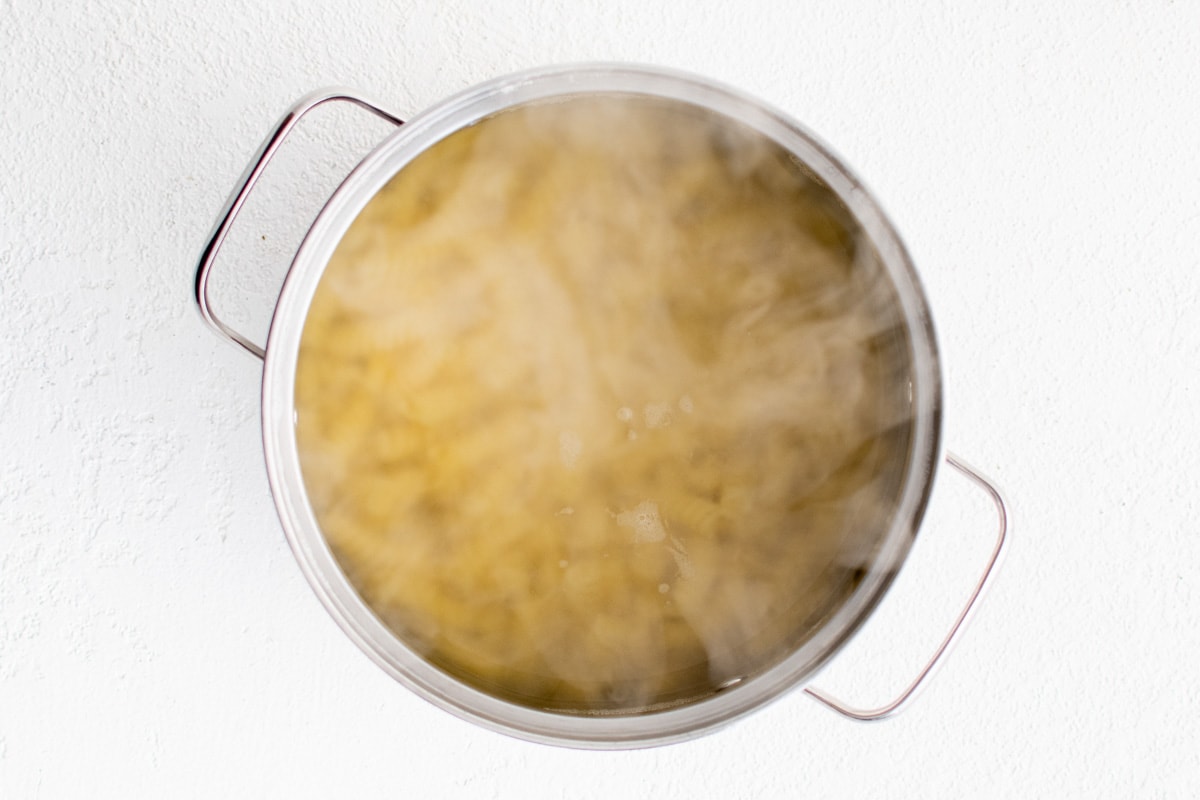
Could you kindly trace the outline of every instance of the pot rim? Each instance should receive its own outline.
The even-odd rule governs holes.
[[[264,452],[269,482],[284,532],[304,575],[331,616],[356,645],[399,682],[438,707],[490,729],[534,742],[597,749],[621,749],[673,743],[710,732],[809,682],[862,625],[888,589],[910,549],[926,508],[941,455],[942,385],[939,354],[928,305],[911,259],[890,222],[864,185],[822,141],[789,116],[741,92],[702,77],[654,66],[593,63],[550,66],[499,77],[446,99],[409,120],[366,157],[334,192],[308,231],[292,263],[273,314],[264,359],[262,401]],[[331,256],[352,222],[383,185],[420,153],[454,131],[506,109],[550,97],[596,92],[641,94],[685,101],[740,120],[779,142],[829,185],[850,211],[874,245],[895,288],[912,346],[914,435],[901,495],[890,527],[864,579],[813,636],[774,666],[710,697],[673,708],[635,715],[587,716],[541,711],[494,698],[451,677],[417,655],[377,619],[346,579],[322,535],[305,490],[295,439],[294,387],[298,350],[309,304]]]

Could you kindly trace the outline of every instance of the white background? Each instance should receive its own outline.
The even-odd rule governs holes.
[[[3,0],[0,16],[0,797],[1064,797],[1196,796],[1200,784],[1200,170],[1200,3],[1183,0],[934,3],[569,2],[565,0],[337,4],[201,2],[45,3]],[[384,675],[336,628],[302,578],[278,526],[263,470],[258,413],[259,363],[209,334],[190,305],[193,264],[218,209],[264,132],[295,97],[328,83],[355,86],[406,116],[475,83],[521,67],[589,59],[651,62],[699,72],[748,91],[794,115],[835,147],[876,192],[909,245],[929,294],[948,368],[947,442],[1006,489],[1014,522],[1012,549],[961,645],[908,713],[874,726],[848,723],[796,692],[727,729],[688,744],[631,753],[584,753],[527,744],[473,727],[429,706]],[[987,554],[994,524],[985,502],[949,470],[941,473],[928,526],[880,616],[819,682],[859,702],[882,698],[905,683],[951,618]],[[388,130],[355,110],[322,110],[287,149],[248,209],[214,279],[231,317],[260,336],[289,253],[338,178]]]

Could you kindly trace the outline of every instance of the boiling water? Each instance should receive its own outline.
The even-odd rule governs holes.
[[[739,123],[683,103],[622,95],[590,95],[513,109],[457,132],[416,157],[371,201],[344,237],[317,290],[304,329],[296,380],[297,437],[305,483],[321,528],[350,582],[382,622],[433,664],[481,690],[521,704],[568,713],[638,713],[692,701],[775,663],[813,634],[855,587],[891,522],[911,444],[910,351],[892,286],[855,223],[829,190],[774,142]]]

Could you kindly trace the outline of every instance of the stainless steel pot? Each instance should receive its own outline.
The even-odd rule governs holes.
[[[879,719],[895,712],[909,700],[939,662],[963,626],[999,559],[1006,537],[1006,509],[996,488],[955,456],[943,454],[940,432],[942,404],[940,365],[930,315],[912,263],[891,224],[858,179],[827,148],[795,121],[751,98],[704,79],[657,68],[616,65],[587,65],[541,69],[496,79],[451,98],[405,122],[352,92],[332,89],[311,94],[289,109],[257,152],[222,211],[196,271],[195,297],[204,320],[218,333],[263,361],[262,418],[267,471],[282,525],[302,570],[327,609],[351,639],[390,675],[437,706],[492,729],[538,742],[593,748],[626,748],[668,743],[701,735],[752,711],[794,687],[805,686],[858,629],[884,595],[908,553],[923,516],[939,463],[944,460],[988,493],[999,513],[999,534],[983,574],[951,630],[923,670],[896,700],[878,709],[857,710],[808,686],[804,691],[831,708],[857,720]],[[911,340],[913,369],[914,443],[891,529],[881,533],[881,546],[863,581],[818,632],[779,663],[701,701],[659,712],[622,716],[573,716],[515,705],[476,690],[442,672],[405,645],[375,617],[339,569],[308,502],[297,453],[293,398],[298,350],[309,304],[330,258],[352,221],[375,194],[417,155],[455,131],[501,111],[533,101],[597,92],[632,93],[686,102],[741,121],[778,142],[830,186],[871,239],[896,290]],[[208,292],[210,268],[239,209],[280,144],[308,110],[333,101],[349,102],[397,125],[398,129],[361,162],[331,197],[308,232],[292,264],[276,306],[266,347],[261,347],[222,322],[213,311]]]

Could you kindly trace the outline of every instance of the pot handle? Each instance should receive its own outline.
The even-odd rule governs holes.
[[[305,95],[288,109],[260,146],[243,173],[237,185],[226,201],[198,263],[195,280],[195,299],[204,321],[217,333],[261,360],[265,357],[265,349],[231,328],[218,318],[212,307],[208,292],[208,283],[212,265],[233,222],[259,177],[280,146],[300,120],[310,111],[330,101],[346,101],[366,110],[387,121],[399,126],[403,124],[401,120],[374,103],[346,89],[340,88],[327,88]]]
[[[1008,516],[1005,502],[996,486],[972,467],[953,454],[947,454],[946,462],[974,482],[987,493],[995,505],[999,519],[999,529],[996,543],[985,569],[968,600],[950,630],[926,665],[897,698],[884,706],[867,710],[852,707],[815,688],[809,687],[803,691],[829,708],[851,719],[862,721],[873,721],[888,717],[905,707],[939,664],[952,644],[956,641],[982,593],[992,576],[1006,543],[1008,527]]]

